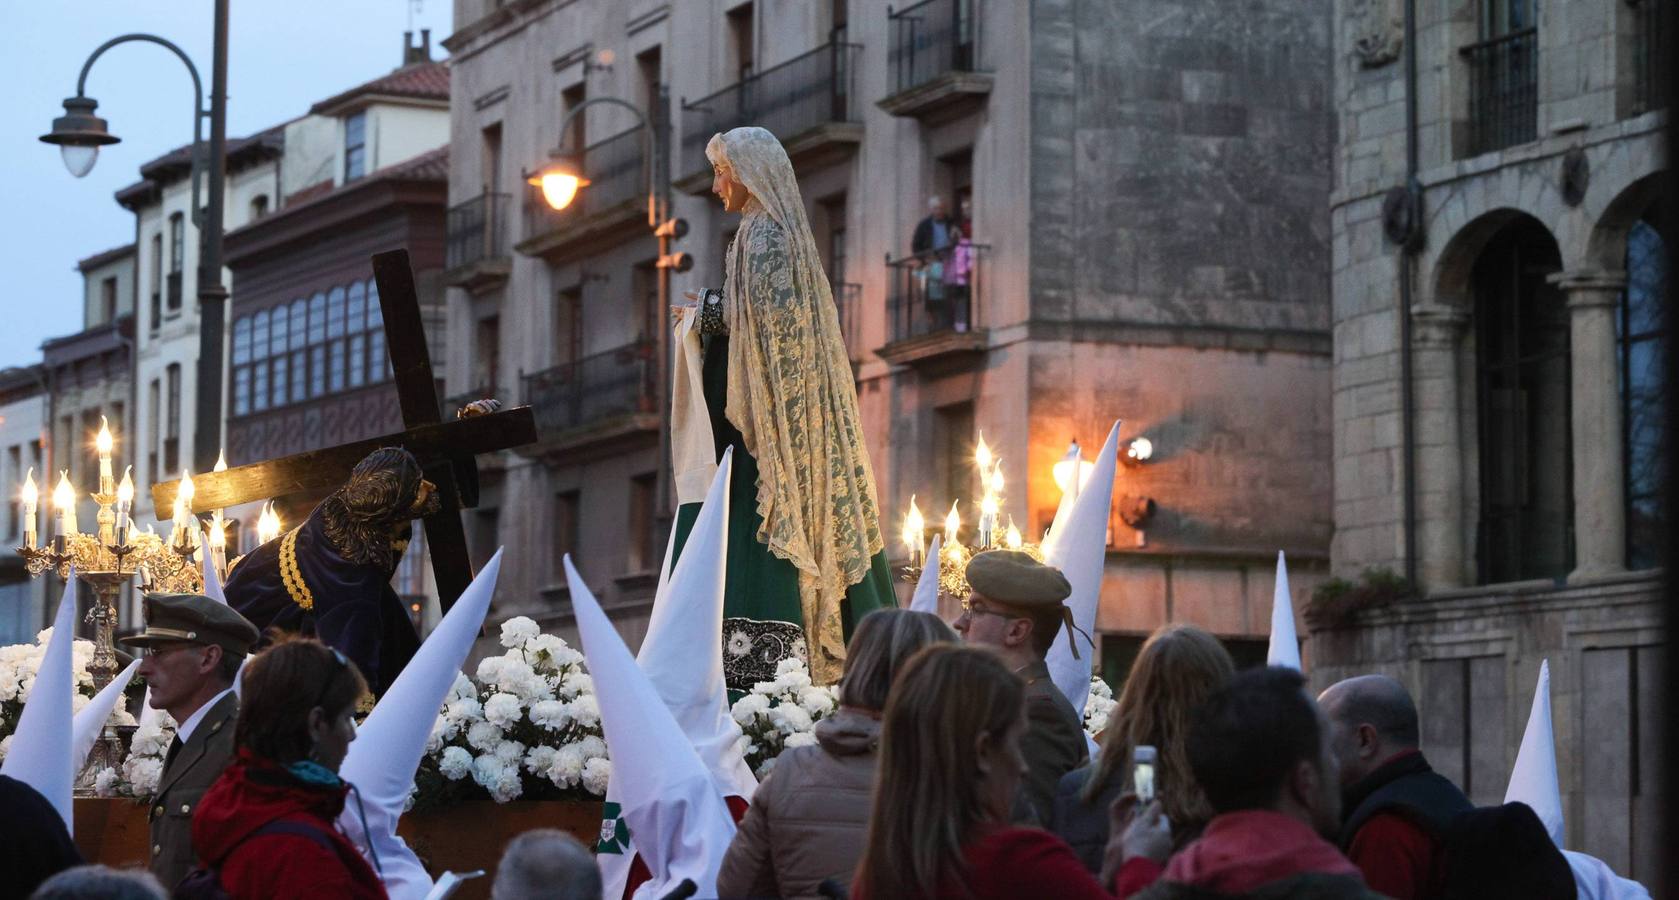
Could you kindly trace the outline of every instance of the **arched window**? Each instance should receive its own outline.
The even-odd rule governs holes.
[[[288,311],[283,308],[276,308],[271,313],[269,356],[284,356],[288,348],[288,328],[289,324]]]
[[[1561,268],[1556,242],[1538,221],[1523,216],[1495,234],[1474,265],[1480,512],[1476,545],[1480,582],[1493,583],[1565,576],[1573,566],[1571,429],[1570,420],[1569,315],[1562,291],[1546,279]]]
[[[236,366],[249,362],[251,349],[251,322],[250,317],[242,317],[234,322],[233,331],[232,364]]]
[[[346,334],[355,334],[361,332],[365,326],[365,318],[366,300],[364,283],[358,281],[351,284],[348,289],[345,330]]]
[[[1663,237],[1650,222],[1655,218],[1649,212],[1629,230],[1625,266],[1627,280],[1618,320],[1620,352],[1626,504],[1627,568],[1645,569],[1657,566],[1662,515],[1660,500],[1665,397],[1664,393],[1665,319],[1662,309],[1666,275]]]
[[[254,313],[251,317],[252,322],[251,341],[251,359],[260,360],[268,357],[270,348],[269,341],[269,328],[270,314],[268,310],[264,310]]]

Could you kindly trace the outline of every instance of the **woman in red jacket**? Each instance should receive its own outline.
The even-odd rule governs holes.
[[[1018,745],[1025,727],[1023,682],[989,649],[956,645],[933,645],[913,656],[892,688],[884,711],[878,775],[864,853],[855,875],[852,898],[998,899],[1023,897],[1110,898],[1064,841],[1046,831],[1010,826],[1012,804],[1026,765]]]
[[[241,706],[236,733],[237,757],[206,793],[193,819],[193,840],[204,866],[216,874],[222,889],[231,897],[250,900],[308,897],[386,898],[383,884],[358,850],[334,825],[344,808],[349,787],[336,774],[356,733],[352,715],[368,688],[361,674],[341,653],[309,638],[279,642],[251,660],[242,676]]]

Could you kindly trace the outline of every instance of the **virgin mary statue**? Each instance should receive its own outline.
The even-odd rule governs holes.
[[[823,270],[790,162],[780,142],[764,128],[742,126],[711,138],[705,152],[715,171],[713,189],[742,220],[726,255],[724,288],[688,295],[698,303],[676,310],[672,450],[679,509],[672,540],[679,555],[722,452],[733,446],[725,596],[724,663],[729,689],[749,690],[755,682],[774,680],[781,660],[804,655],[817,684],[837,681],[853,623],[875,608],[896,605],[883,547],[875,485],[860,425],[854,381],[828,279]]]

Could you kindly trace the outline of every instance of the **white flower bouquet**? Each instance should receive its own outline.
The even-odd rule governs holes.
[[[1110,686],[1099,675],[1093,675],[1091,685],[1084,712],[1084,730],[1094,739],[1098,739],[1105,728],[1110,714],[1117,704]]]
[[[129,755],[119,768],[104,767],[96,776],[95,791],[99,797],[123,797],[143,801],[148,800],[156,789],[162,774],[165,755],[176,730],[176,722],[165,712],[159,711],[151,721],[142,721],[130,740]],[[127,715],[119,705],[118,712]]]
[[[831,713],[839,706],[837,688],[813,686],[804,660],[795,657],[780,661],[774,682],[760,682],[733,704],[732,715],[743,731],[740,739],[746,761],[760,779],[769,774],[777,758],[785,748],[815,745],[814,724]]]
[[[417,777],[413,805],[423,808],[437,808],[486,795],[502,804],[518,798],[544,800],[604,797],[611,770],[591,678],[584,670],[583,656],[558,637],[542,633],[534,620],[517,616],[502,624],[500,639],[506,653],[482,660],[472,678],[460,674],[436,719]]]
[[[48,628],[38,633],[35,643],[0,647],[0,760],[10,748],[13,732],[34,684],[52,629]],[[88,669],[95,648],[91,641],[76,639],[72,645],[72,667],[75,677],[75,693],[73,697],[73,711],[79,712],[92,698],[95,693],[93,678]],[[110,723],[119,726],[136,724],[134,718],[119,704],[113,714]]]

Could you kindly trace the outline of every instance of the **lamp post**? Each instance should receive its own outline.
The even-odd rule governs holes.
[[[200,338],[196,393],[196,424],[193,459],[196,469],[210,470],[221,445],[220,431],[224,373],[223,359],[226,289],[222,282],[227,80],[228,0],[215,0],[211,88],[207,109],[203,102],[203,87],[198,70],[182,49],[171,41],[151,34],[128,34],[111,39],[94,50],[81,69],[74,96],[63,101],[66,115],[53,119],[52,130],[39,140],[59,146],[66,168],[77,178],[87,175],[96,163],[99,147],[121,141],[107,130],[107,122],[94,114],[98,102],[85,94],[86,80],[95,61],[110,48],[129,42],[149,42],[166,48],[184,63],[193,81],[193,137],[190,168],[192,215],[201,239],[196,293],[200,308]],[[207,174],[207,203],[201,214],[199,180]],[[209,120],[208,160],[203,147],[204,121]]]
[[[670,216],[670,186],[665,154],[668,143],[668,90],[660,86],[657,108],[646,113],[627,101],[610,96],[589,98],[563,115],[560,124],[561,145],[550,154],[550,164],[526,178],[528,183],[541,189],[545,202],[556,211],[566,209],[590,183],[582,166],[583,148],[567,149],[564,143],[570,122],[585,109],[596,104],[614,105],[632,112],[645,137],[646,151],[648,225],[658,239],[657,282],[657,303],[661,318],[670,304],[672,271],[685,272],[692,268],[692,256],[683,252],[671,253],[671,242],[687,234],[687,221]],[[658,514],[662,523],[670,522],[670,439],[668,415],[661,415],[657,478]],[[667,328],[656,329],[657,370],[662,400],[669,397],[669,360]]]

